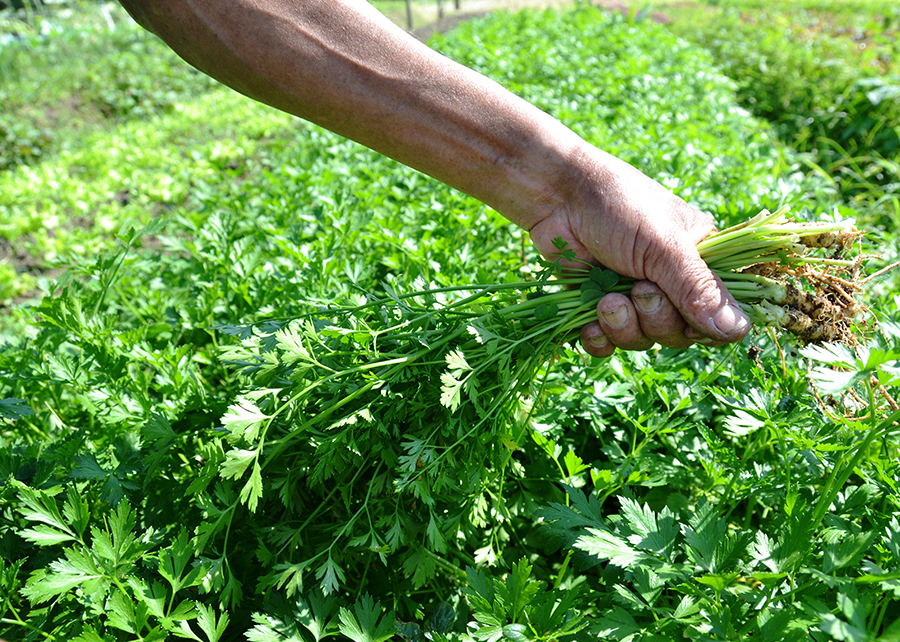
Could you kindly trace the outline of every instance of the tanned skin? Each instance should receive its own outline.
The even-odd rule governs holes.
[[[546,256],[554,255],[553,239],[561,236],[580,257],[639,280],[629,296],[609,293],[598,302],[598,320],[582,328],[582,344],[590,355],[609,357],[615,349],[644,350],[657,343],[683,349],[697,342],[715,345],[741,340],[749,330],[750,320],[698,255],[694,245],[714,229],[713,220],[626,163],[583,141],[564,125],[487,78],[436,53],[392,23],[364,0],[119,0],[138,22],[161,38],[190,64],[243,94],[334,131],[434,177],[486,203],[529,232],[538,250]]]

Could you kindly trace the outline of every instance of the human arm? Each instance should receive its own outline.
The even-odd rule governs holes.
[[[245,94],[320,125],[403,162],[485,202],[529,232],[540,252],[553,254],[552,238],[563,236],[582,258],[595,260],[623,274],[643,280],[630,298],[611,294],[600,301],[600,312],[625,309],[626,319],[622,327],[613,327],[602,314],[599,322],[584,329],[585,340],[602,333],[610,339],[605,346],[584,345],[588,351],[601,357],[612,352],[613,345],[638,350],[656,342],[683,348],[702,336],[714,342],[738,340],[747,330],[746,317],[737,316],[730,328],[717,328],[714,320],[739,307],[703,264],[693,245],[712,229],[712,221],[627,164],[587,144],[562,124],[478,73],[452,62],[409,36],[361,0],[121,0],[131,14],[194,66]],[[656,312],[640,313],[641,301],[659,301]]]

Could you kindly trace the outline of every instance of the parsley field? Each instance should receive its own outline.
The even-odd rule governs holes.
[[[60,272],[10,289],[31,301],[6,308],[0,362],[0,637],[8,642],[173,640],[283,642],[650,640],[900,640],[900,492],[898,485],[900,338],[898,274],[888,270],[866,283],[863,303],[871,308],[858,345],[805,345],[762,329],[737,346],[625,353],[595,361],[564,340],[536,342],[530,332],[556,314],[547,305],[505,294],[545,273],[526,235],[473,199],[327,132],[260,107],[195,77],[197,89],[145,114],[142,124],[117,116],[88,131],[91,145],[122,150],[103,159],[68,143],[6,171],[4,199],[18,236]],[[868,235],[848,253],[863,254],[870,275],[897,260],[896,231],[884,226],[884,210],[853,199],[736,102],[736,84],[721,74],[709,52],[675,37],[664,26],[580,6],[570,10],[492,14],[435,37],[431,46],[495,79],[717,217],[722,228],[787,204],[800,219],[850,219]],[[88,249],[54,242],[42,212],[65,218],[69,204],[98,227]],[[533,311],[534,323],[500,335],[493,306],[499,300]],[[98,172],[74,199],[64,178],[87,160]]]

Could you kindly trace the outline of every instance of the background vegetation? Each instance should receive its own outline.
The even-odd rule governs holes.
[[[622,354],[601,363],[566,347],[535,383],[542,394],[511,410],[503,467],[476,458],[458,463],[472,478],[402,490],[391,482],[425,453],[390,416],[332,428],[311,440],[307,457],[265,470],[261,504],[247,502],[233,435],[260,421],[243,401],[279,383],[264,364],[284,358],[287,320],[331,302],[417,287],[466,285],[534,275],[537,258],[522,233],[476,201],[331,134],[237,96],[193,71],[110,4],[35,15],[0,14],[0,300],[0,637],[9,640],[356,640],[739,640],[895,640],[900,638],[900,529],[897,481],[898,276],[892,271],[870,283],[868,302],[878,319],[863,347],[802,348],[760,331],[735,348]],[[898,188],[897,12],[887,3],[800,2],[780,7],[735,2],[607,12],[584,6],[565,11],[498,13],[433,38],[432,47],[491,76],[728,224],[786,202],[808,219],[840,216],[867,228],[870,272],[897,260]],[[410,393],[411,416],[427,417],[430,400]],[[522,426],[516,421],[534,404],[540,411]],[[663,9],[667,24],[650,19]]]

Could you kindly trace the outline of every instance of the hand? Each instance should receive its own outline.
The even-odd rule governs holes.
[[[628,350],[645,350],[657,343],[674,348],[686,348],[695,343],[718,345],[741,340],[749,331],[750,321],[734,298],[700,258],[695,245],[715,229],[712,219],[623,161],[592,148],[576,155],[576,170],[566,176],[564,207],[558,207],[531,228],[531,238],[544,256],[554,256],[553,238],[562,237],[581,259],[601,264],[623,275],[638,279],[629,296],[613,293],[604,296],[597,304],[598,321],[584,326],[581,334],[582,344],[589,354],[599,357],[611,356],[616,347]]]

